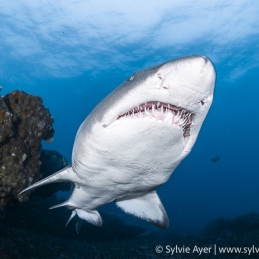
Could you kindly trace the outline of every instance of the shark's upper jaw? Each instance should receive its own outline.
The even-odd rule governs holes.
[[[182,128],[184,137],[188,137],[190,133],[190,127],[192,123],[194,115],[193,113],[183,108],[167,103],[156,101],[152,101],[143,103],[138,106],[133,108],[127,112],[122,114],[118,116],[117,120],[124,118],[144,118],[144,117],[157,120],[177,127]]]
[[[117,103],[111,96],[107,98],[110,103],[110,108],[100,119],[101,124],[104,128],[111,126],[115,121],[117,126],[121,119],[128,118],[139,119],[141,124],[141,118],[148,118],[162,122],[175,127],[182,128],[184,141],[187,149],[190,150],[193,145],[212,102],[215,82],[215,70],[211,62],[206,57],[200,56],[192,56],[168,62],[156,67],[144,70],[136,73],[115,90],[114,95],[118,96]]]

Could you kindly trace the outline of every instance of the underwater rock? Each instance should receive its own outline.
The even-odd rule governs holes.
[[[236,235],[254,231],[259,232],[259,214],[257,213],[249,213],[244,215],[229,219],[225,219],[221,217],[212,221],[208,223],[203,232],[204,235],[209,236],[216,236],[220,237],[227,236],[234,236]]]
[[[68,164],[67,160],[61,154],[56,151],[52,150],[42,150],[41,153],[40,159],[41,163],[40,170],[39,172],[41,176],[41,178],[44,178],[51,175],[56,172],[57,172],[67,166]],[[71,190],[73,184],[64,182],[60,182],[49,186],[46,188],[40,188],[36,190],[32,193],[32,196],[37,196],[43,198],[52,196],[54,194],[59,191],[67,191]]]
[[[53,118],[47,109],[43,106],[41,98],[19,91],[13,91],[0,99],[0,176],[0,208],[4,207],[10,199],[17,199],[20,201],[27,200],[30,194],[19,195],[20,191],[29,185],[39,180],[40,174],[38,173],[40,168],[41,163],[39,159],[41,152],[41,140],[43,139],[47,141],[53,138],[54,130],[52,126]]]
[[[5,141],[6,138],[11,136],[13,133],[12,115],[9,110],[2,97],[0,97],[0,143],[4,141]]]
[[[218,155],[214,154],[210,159],[212,162],[216,162],[220,160],[220,157]]]
[[[31,147],[35,146],[35,142],[40,143],[42,138],[47,141],[53,138],[54,132],[52,125],[54,120],[50,113],[48,109],[43,106],[41,98],[24,92],[14,91],[4,97],[4,101],[7,105],[9,109],[13,114],[13,123],[19,136],[23,138],[28,142]]]

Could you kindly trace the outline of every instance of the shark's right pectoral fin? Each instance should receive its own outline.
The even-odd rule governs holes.
[[[61,170],[31,185],[19,193],[20,195],[25,192],[33,189],[50,183],[59,182],[69,181],[75,183],[80,182],[80,180],[79,178],[74,172],[71,165],[69,165]]]
[[[141,196],[135,197],[125,197],[116,201],[116,205],[120,208],[125,212],[136,217],[149,222],[161,228],[165,229],[168,227],[169,223],[168,217],[164,208],[155,190],[152,191],[147,193]]]

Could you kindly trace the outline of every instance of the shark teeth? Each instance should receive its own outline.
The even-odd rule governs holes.
[[[183,108],[175,106],[175,105],[164,103],[156,101],[152,101],[150,102],[144,103],[119,116],[118,119],[125,117],[130,118],[145,118],[143,117],[154,118],[158,120],[165,121],[171,120],[172,125],[180,127],[183,129],[183,133],[184,137],[190,136],[189,135],[190,127],[192,123],[194,115],[194,114],[187,110]]]

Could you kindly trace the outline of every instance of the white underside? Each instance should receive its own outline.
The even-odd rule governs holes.
[[[108,128],[103,128],[101,124],[96,123],[92,129],[91,133],[86,136],[77,136],[78,143],[74,152],[74,157],[78,158],[73,163],[73,168],[76,173],[82,180],[81,187],[86,187],[88,195],[80,195],[80,199],[72,199],[76,203],[84,206],[84,209],[94,209],[102,205],[132,193],[141,193],[153,189],[167,181],[173,171],[184,157],[182,157],[185,145],[182,128],[173,124],[168,120],[161,121],[154,118],[122,118],[112,123]]]

